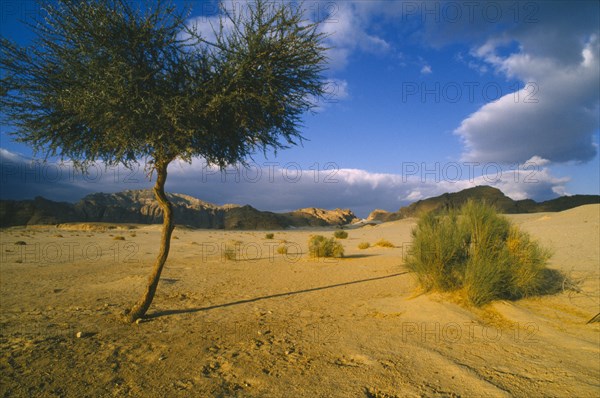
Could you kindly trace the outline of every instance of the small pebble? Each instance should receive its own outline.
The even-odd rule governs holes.
[[[77,332],[76,336],[77,338],[81,338],[84,337],[84,333],[80,331],[78,332]]]

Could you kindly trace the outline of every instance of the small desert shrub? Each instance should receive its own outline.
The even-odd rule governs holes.
[[[65,237],[61,234],[56,234],[52,236],[58,238],[62,238]]]
[[[358,245],[358,249],[364,250],[369,248],[370,247],[370,243],[368,242],[362,242]]]
[[[381,239],[375,243],[374,246],[388,248],[395,248],[395,245],[385,239]]]
[[[125,237],[121,236],[116,236],[112,239],[114,240],[118,240],[123,241],[125,240]]]
[[[321,235],[316,235],[309,238],[309,253],[311,257],[333,257],[338,258],[343,257],[344,253],[343,246],[333,238],[327,238]]]
[[[469,201],[458,211],[448,211],[436,215],[429,213],[421,217],[416,228],[412,231],[413,241],[406,266],[415,273],[419,282],[425,290],[450,291],[463,291],[469,301],[478,306],[497,299],[516,299],[542,293],[548,290],[545,264],[550,256],[549,252],[530,239],[529,235],[514,226],[504,217],[497,214],[494,208],[483,203]]]
[[[348,233],[347,232],[342,230],[339,230],[334,232],[334,237],[338,239],[345,239],[348,237]]]
[[[138,235],[135,233],[130,233],[130,237],[135,237]]]
[[[225,245],[222,250],[222,254],[223,258],[228,259],[226,260],[236,261],[240,258],[239,253],[243,242],[238,240],[229,240]]]
[[[288,253],[288,247],[285,245],[280,245],[277,249],[277,253],[284,255],[287,255]]]
[[[237,260],[238,255],[237,250],[235,247],[228,246],[224,248],[222,253],[224,258],[228,260],[234,261]]]
[[[178,240],[179,238],[179,237],[175,235],[173,236],[172,237],[173,240]]]
[[[273,239],[274,237],[274,233],[267,233],[265,236],[266,239]]]
[[[17,241],[13,244],[18,245],[26,245],[28,244],[24,241]]]

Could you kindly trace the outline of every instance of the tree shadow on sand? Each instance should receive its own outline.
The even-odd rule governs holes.
[[[372,257],[381,256],[378,254],[354,254],[350,255],[343,255],[345,256],[341,259],[362,259]]]
[[[383,276],[364,279],[323,286],[305,289],[289,292],[277,293],[269,295],[247,299],[221,304],[203,307],[157,311],[147,315],[144,319],[149,320],[164,316],[199,312],[228,307],[242,304],[251,303],[274,298],[291,296],[345,286],[373,281],[386,279],[407,274],[410,273],[407,271],[397,273]]]

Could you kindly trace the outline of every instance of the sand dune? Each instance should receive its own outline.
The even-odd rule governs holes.
[[[317,230],[274,231],[276,239],[266,240],[264,232],[249,232],[179,229],[148,320],[136,326],[117,323],[116,314],[139,297],[160,239],[156,226],[139,226],[135,229],[18,227],[2,230],[0,334],[0,392],[2,396],[293,397],[530,396],[598,396],[600,392],[600,323],[586,324],[600,309],[600,205],[588,205],[558,213],[541,213],[507,216],[555,252],[549,266],[560,270],[575,283],[578,291],[568,290],[556,295],[496,303],[480,309],[465,308],[450,296],[419,294],[415,281],[403,266],[403,254],[409,246],[413,218],[348,231],[350,237],[343,241],[347,258],[336,260],[312,260],[306,255],[308,236]],[[240,253],[236,261],[224,259],[221,252],[226,242],[239,243]],[[359,242],[373,243],[382,238],[392,241],[397,248],[357,249]],[[288,256],[277,254],[275,249],[283,239],[288,243]],[[318,229],[318,233],[330,235],[333,229]]]

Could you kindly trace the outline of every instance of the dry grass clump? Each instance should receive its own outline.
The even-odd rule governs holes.
[[[363,250],[370,248],[370,246],[371,246],[369,242],[361,242],[360,244],[359,242],[358,249]]]
[[[114,236],[113,240],[117,240],[122,241],[126,240],[124,236]]]
[[[395,245],[389,241],[385,239],[382,238],[374,244],[374,246],[388,248],[395,248]]]
[[[240,258],[240,254],[243,242],[239,240],[230,240],[222,247],[222,257],[228,260],[232,261],[236,261]]]
[[[545,267],[551,253],[539,245],[505,218],[497,214],[494,208],[484,203],[469,201],[458,211],[449,211],[436,215],[429,213],[421,217],[416,228],[412,232],[413,242],[406,267],[415,273],[421,285],[426,290],[449,291],[462,291],[471,304],[479,306],[497,299],[516,299],[533,295],[547,293],[554,289],[555,276]]]
[[[277,249],[277,253],[283,255],[287,255],[288,253],[288,247],[284,244],[282,245],[280,245]]]
[[[28,244],[24,241],[20,240],[21,241],[17,241],[13,244],[18,245],[26,245]]]
[[[348,234],[347,232],[342,230],[339,230],[334,232],[334,237],[338,239],[344,239],[348,238]]]
[[[237,248],[229,246],[227,246],[223,248],[222,253],[223,257],[228,260],[232,261],[236,261],[238,257],[238,252]]]
[[[267,233],[265,236],[265,238],[271,240],[269,239],[274,239],[274,233]]]
[[[343,247],[341,243],[337,242],[335,238],[327,238],[321,235],[314,235],[309,238],[309,244],[308,242],[310,256],[318,258],[325,257],[329,257],[340,258],[344,256],[344,251]]]

